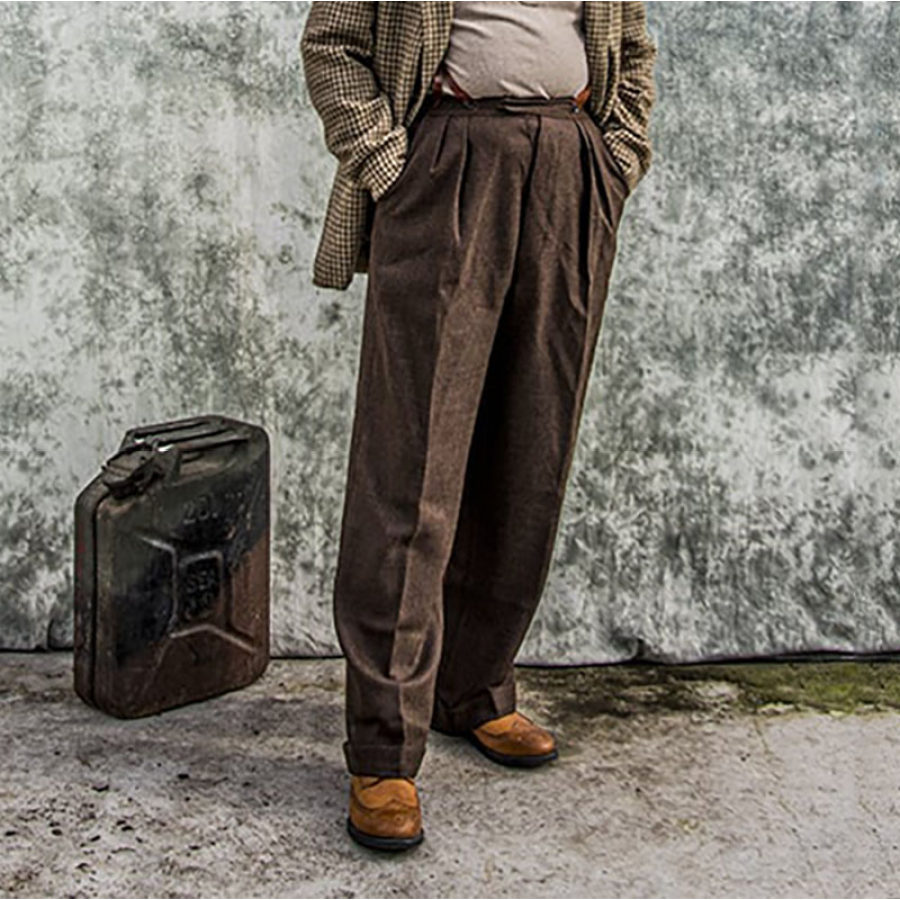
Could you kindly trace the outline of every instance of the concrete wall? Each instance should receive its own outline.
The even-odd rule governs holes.
[[[898,305],[900,9],[896,4],[648,3],[649,23],[659,47],[654,166],[626,207],[605,320],[549,584],[519,661],[611,662],[638,654],[669,661],[816,649],[885,650],[900,645],[900,309]],[[306,654],[337,653],[330,599],[350,427],[365,278],[345,293],[313,289],[310,268],[334,166],[305,92],[296,48],[308,4],[8,4],[0,6],[0,204],[0,646],[18,648],[71,646],[73,500],[132,425],[214,411],[258,422],[270,431],[273,454],[273,652]]]

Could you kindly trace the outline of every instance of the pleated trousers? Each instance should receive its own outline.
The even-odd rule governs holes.
[[[401,173],[374,205],[361,345],[334,592],[334,623],[345,658],[345,761],[352,774],[416,775],[422,762],[430,728],[456,735],[516,708],[514,661],[539,602],[547,578],[616,249],[616,232],[629,188],[596,123],[572,99],[443,98],[428,100],[409,129],[409,150]]]

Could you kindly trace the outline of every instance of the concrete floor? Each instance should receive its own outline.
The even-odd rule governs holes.
[[[897,762],[900,667],[895,663],[519,668],[520,707],[556,731],[562,756],[553,765],[532,771],[507,770],[481,757],[464,741],[433,733],[419,778],[426,837],[420,848],[392,856],[359,848],[345,832],[347,779],[340,750],[343,733],[342,660],[273,660],[263,679],[243,690],[141,720],[117,720],[83,704],[71,688],[72,653],[0,653],[0,896],[319,897],[506,897],[897,896],[900,885],[900,766]]]

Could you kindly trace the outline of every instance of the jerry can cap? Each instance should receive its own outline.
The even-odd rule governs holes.
[[[174,444],[161,444],[156,441],[149,442],[137,441],[120,449],[103,464],[101,478],[114,496],[118,498],[141,493],[158,478],[172,475],[177,468],[180,454]]]

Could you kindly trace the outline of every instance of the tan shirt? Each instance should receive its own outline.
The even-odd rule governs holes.
[[[445,71],[472,97],[498,96],[567,97],[576,95],[590,82],[585,46],[582,2],[477,2],[473,0],[457,0],[453,5],[453,16],[448,49],[438,70],[443,93],[453,93]]]

